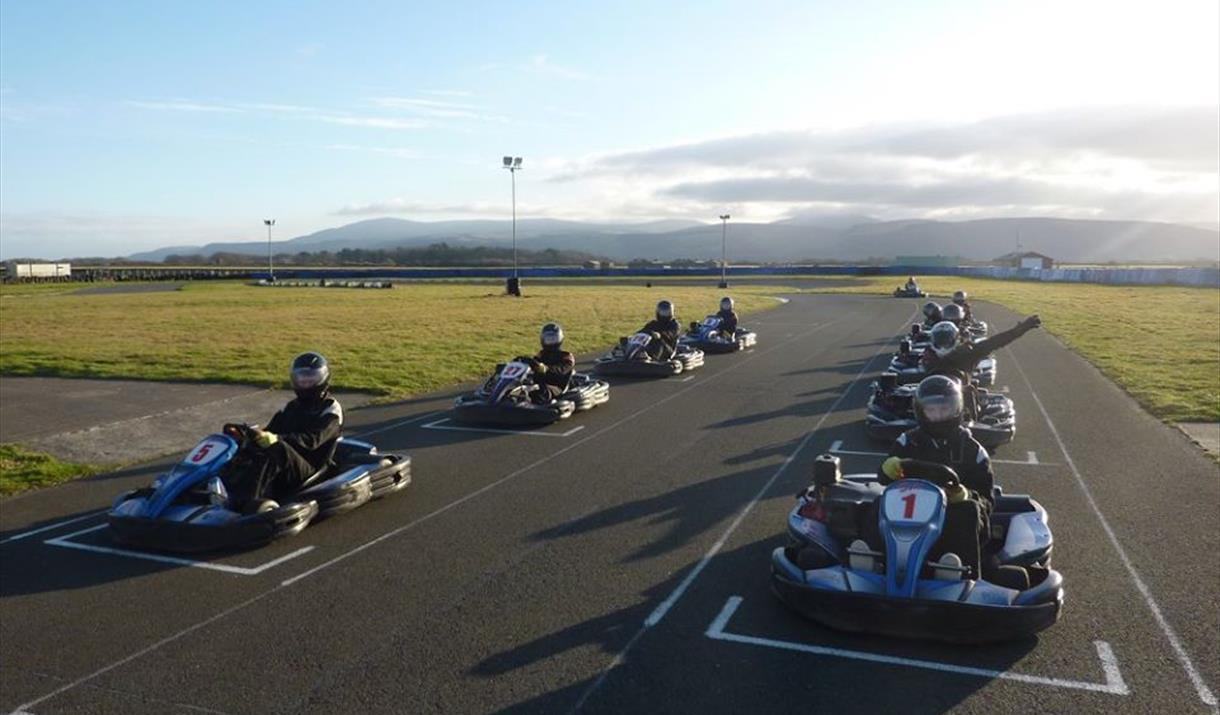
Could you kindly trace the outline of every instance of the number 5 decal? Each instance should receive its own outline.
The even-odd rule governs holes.
[[[191,462],[198,463],[204,460],[211,451],[214,445],[212,442],[206,442],[198,449],[191,459]]]

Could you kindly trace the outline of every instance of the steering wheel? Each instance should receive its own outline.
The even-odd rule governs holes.
[[[243,445],[253,439],[257,430],[257,426],[253,426],[246,423],[226,423],[221,430],[224,434],[237,440]]]
[[[961,483],[956,471],[949,467],[939,463],[914,459],[902,459],[900,463],[904,478],[913,478],[926,480],[942,488],[946,488]]]

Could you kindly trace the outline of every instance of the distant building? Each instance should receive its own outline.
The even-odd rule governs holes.
[[[71,263],[44,263],[9,261],[4,264],[3,276],[5,281],[33,281],[37,282],[70,280],[72,276]]]
[[[599,270],[603,267],[601,261],[595,260],[591,260],[584,262],[583,267],[588,270]]]
[[[962,261],[961,257],[936,255],[937,256],[896,256],[891,265],[909,267],[953,267],[959,265]]]
[[[1054,268],[1054,259],[1041,253],[1026,251],[1010,253],[995,259],[994,263],[1005,266],[1028,269],[1047,270]]]

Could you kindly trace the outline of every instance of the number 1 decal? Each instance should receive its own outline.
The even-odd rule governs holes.
[[[911,519],[914,514],[915,505],[917,500],[917,493],[911,493],[900,498],[905,504],[905,508],[903,518],[907,519]]]

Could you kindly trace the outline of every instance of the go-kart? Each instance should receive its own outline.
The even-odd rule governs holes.
[[[646,351],[656,338],[648,332],[638,332],[629,337],[620,338],[619,345],[615,346],[610,353],[596,360],[594,364],[594,372],[600,375],[632,377],[666,377],[697,368],[704,364],[704,351],[681,343],[671,352],[663,350],[662,359],[655,359]]]
[[[699,349],[707,353],[717,354],[734,352],[752,347],[756,344],[757,337],[755,332],[738,327],[733,335],[729,335],[721,328],[722,319],[715,315],[709,315],[701,322],[692,321],[689,331],[680,338],[680,344]]]
[[[1027,495],[1007,495],[995,487],[990,539],[979,547],[983,574],[974,573],[956,554],[944,553],[935,561],[929,559],[942,532],[946,510],[945,488],[957,480],[956,472],[943,465],[904,459],[903,471],[913,476],[882,486],[875,475],[840,475],[838,458],[822,454],[815,463],[814,484],[800,493],[787,521],[789,544],[772,552],[772,589],[782,602],[806,618],[838,630],[963,643],[987,643],[1028,637],[1056,623],[1063,602],[1063,577],[1049,566],[1053,541],[1044,507]],[[872,550],[865,539],[879,532],[883,550]]]
[[[519,357],[511,362],[497,365],[495,373],[478,390],[456,399],[454,407],[454,418],[459,422],[471,424],[490,424],[506,426],[540,426],[570,417],[576,411],[589,410],[609,400],[609,384],[584,373],[574,373],[564,392],[554,399],[547,399],[541,403],[535,402],[534,397],[540,394],[528,357]]]
[[[871,395],[867,405],[866,430],[873,439],[891,442],[904,432],[917,426],[912,404],[918,385],[913,383],[902,384],[899,376],[892,372],[885,372],[873,383]],[[1015,408],[1009,397],[970,385],[963,390],[966,404],[965,425],[980,444],[989,449],[1012,441],[1016,428]]]
[[[914,286],[900,286],[895,289],[892,295],[897,298],[923,298],[928,296],[927,292],[919,288],[917,284]]]
[[[184,552],[199,552],[256,546],[284,536],[295,535],[315,520],[345,512],[403,489],[411,482],[410,456],[379,453],[373,444],[341,437],[328,465],[308,478],[294,493],[274,495],[278,501],[262,500],[253,505],[253,513],[245,513],[229,502],[230,479],[253,477],[249,470],[267,466],[252,446],[256,428],[248,425],[226,424],[221,433],[210,435],[197,444],[184,459],[167,472],[158,476],[149,487],[129,491],[117,497],[108,515],[109,528],[121,543],[157,550]]]

